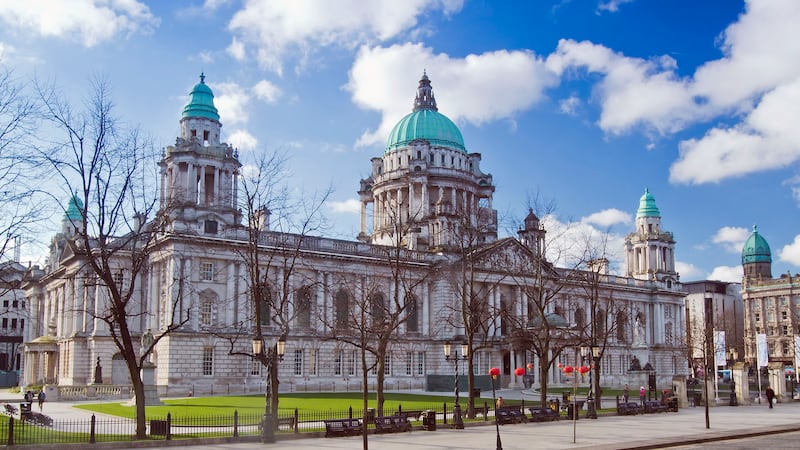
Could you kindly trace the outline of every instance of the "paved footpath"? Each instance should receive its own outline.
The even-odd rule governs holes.
[[[704,407],[683,408],[677,413],[667,413],[632,416],[602,416],[596,420],[582,418],[575,423],[576,442],[573,444],[573,422],[565,420],[548,423],[533,423],[499,426],[503,449],[587,449],[660,448],[677,445],[687,446],[706,441],[718,441],[732,436],[757,435],[793,430],[800,431],[800,403],[781,403],[771,410],[765,405],[757,405],[733,407],[723,406],[710,408],[710,429],[705,428]],[[452,430],[440,424],[436,432],[420,431],[404,433],[369,436],[369,448],[382,450],[423,449],[445,450],[450,449],[496,449],[496,434],[494,425],[469,426],[463,430]],[[292,450],[311,448],[322,450],[331,449],[351,449],[361,447],[361,437],[340,438],[309,438],[281,440],[268,446],[258,443],[227,443],[210,445],[193,445],[177,447],[189,450],[211,449],[220,450],[253,450],[257,449]],[[76,419],[89,413],[72,407],[73,403],[54,403],[45,403],[44,412],[55,419]],[[160,447],[156,445],[150,448],[176,449],[174,445]]]

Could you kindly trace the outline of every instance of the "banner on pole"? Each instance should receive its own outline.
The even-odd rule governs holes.
[[[767,366],[769,360],[768,355],[767,334],[756,334],[756,341],[757,363],[758,367],[762,367]]]
[[[800,368],[800,335],[795,335],[794,338],[794,352],[795,358],[794,356],[795,373],[799,372],[798,371],[798,368]]]
[[[725,331],[714,331],[714,356],[716,366],[725,366],[727,362],[726,359],[726,342]]]

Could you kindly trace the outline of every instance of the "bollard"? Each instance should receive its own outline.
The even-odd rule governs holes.
[[[235,437],[235,438],[239,436],[238,429],[238,410],[234,410],[233,427],[233,437]]]

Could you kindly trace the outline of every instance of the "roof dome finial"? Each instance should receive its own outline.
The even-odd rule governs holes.
[[[422,78],[420,79],[417,94],[415,98],[413,111],[428,110],[438,111],[435,98],[432,89],[431,83],[428,77],[425,69],[424,69]]]
[[[214,95],[209,86],[205,84],[205,75],[201,71],[200,79],[200,83],[196,84],[190,93],[190,101],[185,105],[182,116],[183,118],[194,117],[199,117],[219,121],[220,118],[217,109],[214,104]]]
[[[645,192],[640,199],[640,205],[636,216],[637,218],[644,217],[660,217],[660,213],[656,205],[654,197],[650,192],[648,188],[645,188]]]
[[[205,81],[205,77],[204,72],[201,71],[200,78],[200,80],[201,84],[205,84],[204,79]]]

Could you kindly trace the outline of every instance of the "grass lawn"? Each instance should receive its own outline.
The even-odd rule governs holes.
[[[241,414],[260,414],[264,408],[264,395],[246,395],[244,396],[229,396],[174,399],[163,399],[164,406],[146,406],[146,417],[162,418],[169,412],[174,416],[194,417],[229,416],[236,410]],[[279,406],[281,411],[293,411],[296,407],[299,412],[309,411],[345,411],[352,407],[354,411],[360,411],[362,402],[360,393],[352,392],[350,393],[289,393],[280,395]],[[395,411],[400,404],[404,410],[417,410],[433,408],[440,410],[445,401],[450,409],[454,400],[452,396],[421,395],[386,393],[384,407],[386,411]],[[135,406],[125,406],[121,403],[76,404],[76,407],[94,412],[128,418],[135,418]],[[376,407],[374,394],[370,396],[369,407]],[[477,406],[481,406],[485,399],[481,399]],[[461,397],[462,404],[466,402],[466,397]]]

